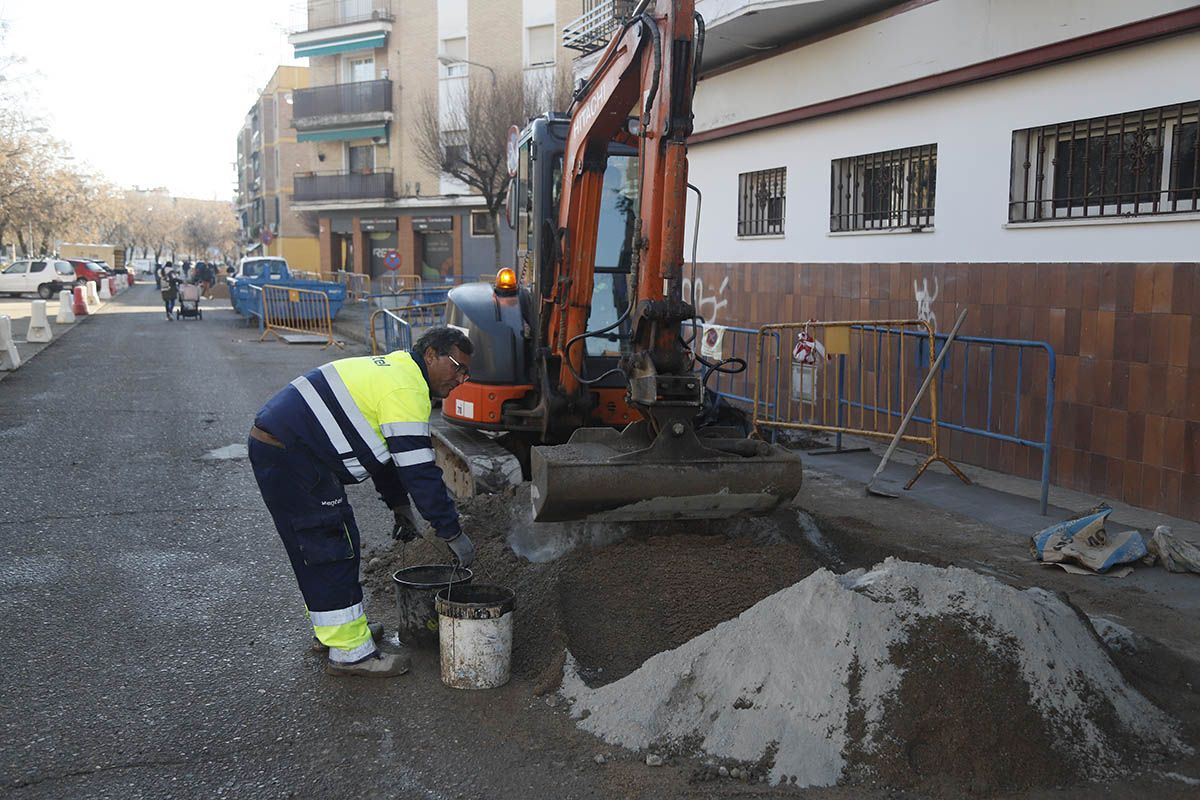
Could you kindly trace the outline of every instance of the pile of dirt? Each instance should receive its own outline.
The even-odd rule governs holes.
[[[800,536],[794,509],[760,519],[607,524],[532,523],[528,483],[507,493],[473,498],[459,504],[461,522],[477,546],[476,582],[500,583],[516,592],[517,609],[514,626],[513,672],[536,682],[540,693],[558,688],[564,657],[569,648],[588,684],[599,686],[626,676],[653,655],[677,647],[748,608],[769,595],[807,576],[820,566],[809,548],[787,540]],[[447,548],[427,538],[407,545],[368,553],[363,582],[379,608],[392,603],[394,571],[408,565],[447,562]]]
[[[971,571],[888,559],[874,568],[838,575],[822,569],[676,649],[656,655],[627,677],[603,687],[588,687],[568,665],[562,689],[582,727],[612,743],[635,749],[675,749],[683,742],[710,756],[768,769],[769,781],[817,787],[845,783],[921,788],[923,793],[950,796],[1032,788],[1121,775],[1187,751],[1174,722],[1126,683],[1086,619],[1061,598],[1039,589],[1019,590]]]

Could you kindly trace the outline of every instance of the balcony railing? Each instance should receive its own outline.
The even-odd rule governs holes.
[[[584,14],[564,26],[562,34],[563,46],[586,54],[594,52],[606,46],[615,31],[631,14],[636,4],[634,0],[584,0]]]
[[[382,114],[392,111],[392,82],[387,79],[315,87],[295,90],[293,94],[293,122],[305,119],[343,115]]]
[[[294,33],[319,30],[368,21],[392,21],[394,17],[390,9],[390,0],[333,0],[332,2],[308,3],[307,22],[296,26]]]
[[[345,171],[301,173],[294,174],[293,202],[371,199],[393,199],[393,172],[389,169],[377,169],[369,172],[349,172]]]

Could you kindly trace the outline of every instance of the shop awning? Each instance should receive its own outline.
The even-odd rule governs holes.
[[[365,139],[379,137],[386,137],[387,133],[386,125],[375,126],[321,130],[316,131],[298,132],[297,137],[298,142]]]
[[[377,48],[385,46],[387,34],[384,30],[346,38],[322,41],[295,46],[294,57],[299,58],[328,55]]]

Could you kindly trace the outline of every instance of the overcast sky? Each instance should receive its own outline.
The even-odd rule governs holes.
[[[292,59],[285,30],[303,20],[303,2],[289,0],[0,0],[0,18],[9,24],[4,49],[25,62],[4,72],[26,95],[30,111],[44,118],[52,136],[64,141],[78,161],[122,187],[167,187],[174,195],[210,199],[231,199],[235,186],[236,137],[246,113],[278,64],[308,63]]]

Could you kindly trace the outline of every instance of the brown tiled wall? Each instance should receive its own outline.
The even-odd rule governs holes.
[[[817,320],[915,318],[914,283],[938,292],[932,307],[942,331],[950,328],[958,307],[969,308],[964,335],[1046,341],[1058,354],[1051,481],[1057,484],[1200,521],[1200,263],[1100,264],[712,264],[699,266],[704,298],[700,310],[711,322],[751,327],[770,322]],[[955,433],[945,449],[952,458],[1032,478],[1040,478],[1041,454],[1031,448]],[[1041,385],[1022,404],[1023,416],[1028,403],[1033,424],[1046,399]]]

